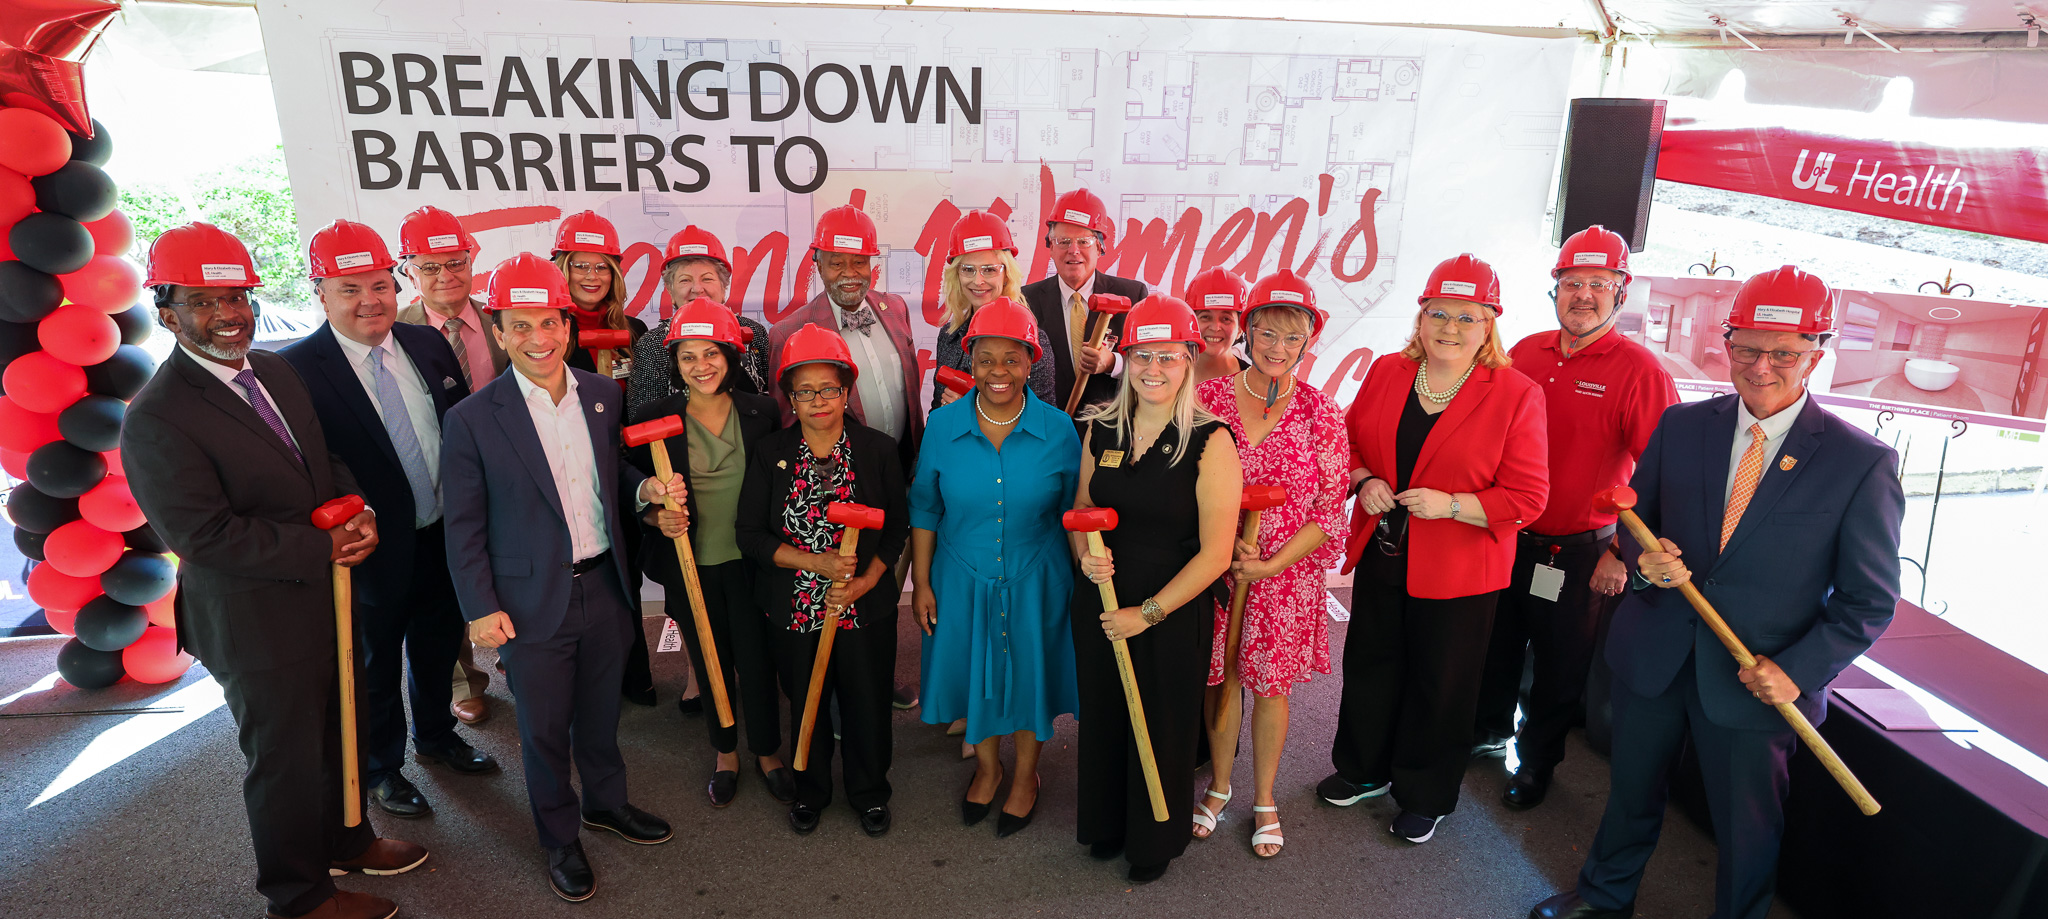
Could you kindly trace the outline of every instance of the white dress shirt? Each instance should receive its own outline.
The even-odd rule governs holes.
[[[441,483],[439,468],[441,437],[431,395],[422,376],[407,354],[397,344],[394,336],[387,334],[383,342],[374,347],[355,341],[336,330],[334,336],[381,421],[385,421],[385,410],[377,395],[375,382],[371,372],[370,353],[374,350],[383,352],[382,365],[394,378],[422,453],[428,475],[435,487],[437,506],[417,515],[417,526],[428,526],[440,517],[439,503]]]
[[[250,402],[249,394],[233,378],[245,368],[254,369],[244,358],[244,368],[232,368],[219,363],[194,351],[181,340],[177,346],[200,366],[226,384],[230,390],[243,399],[246,403]],[[292,433],[289,422],[284,417],[273,394],[262,382],[259,375],[257,385],[294,442],[293,447],[297,449],[296,434]]]
[[[1723,502],[1725,507],[1731,495],[1741,460],[1753,440],[1748,431],[1752,425],[1761,424],[1766,438],[1762,451],[1766,474],[1788,435],[1791,427],[1805,407],[1809,396],[1803,391],[1801,397],[1791,405],[1767,418],[1759,420],[1751,414],[1738,396],[1736,426],[1726,481],[1724,485]]]
[[[882,321],[876,304],[870,300],[865,307],[876,312],[875,324],[865,333],[847,330],[846,323],[852,312],[841,308],[835,303],[831,305],[841,336],[845,341],[857,366],[862,368],[854,385],[860,397],[864,423],[899,441],[908,431],[908,398],[903,386],[904,375],[900,357],[886,325]]]
[[[560,403],[554,402],[547,391],[513,369],[550,468],[561,507],[571,534],[573,561],[583,561],[610,549],[606,512],[600,494],[600,482],[590,432],[584,415],[575,374],[567,373],[567,389]]]

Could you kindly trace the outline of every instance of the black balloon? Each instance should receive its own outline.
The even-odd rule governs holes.
[[[146,612],[139,606],[122,603],[106,594],[94,599],[78,612],[74,625],[74,633],[79,640],[93,649],[103,651],[120,651],[141,637],[148,624]]]
[[[119,346],[114,356],[103,362],[84,368],[89,393],[124,400],[132,399],[145,385],[155,370],[155,361],[141,348],[131,343]]]
[[[124,533],[124,540],[130,548],[153,553],[165,553],[169,551],[169,547],[149,524],[145,523],[141,526]]]
[[[103,167],[110,158],[113,148],[110,135],[104,125],[95,119],[90,122],[94,132],[90,138],[68,131],[72,144],[72,160],[85,162]]]
[[[0,369],[16,358],[40,349],[36,324],[0,320]]]
[[[80,270],[90,262],[95,250],[91,235],[79,220],[56,213],[33,213],[17,222],[9,232],[8,243],[18,259],[34,269],[53,275],[61,275]]]
[[[6,502],[7,515],[16,528],[46,534],[80,517],[77,498],[57,498],[45,493],[27,482],[16,485],[10,492]]]
[[[109,396],[88,394],[63,410],[58,417],[59,431],[64,440],[78,447],[97,453],[117,450],[126,403],[120,399]]]
[[[23,556],[38,561],[45,561],[43,547],[47,534],[34,532],[25,528],[17,527],[13,529],[13,538],[16,548]]]
[[[96,165],[74,159],[53,172],[30,179],[36,195],[36,206],[42,211],[66,216],[82,223],[89,223],[109,215],[118,205],[118,191],[112,179]]]
[[[57,658],[58,672],[65,682],[79,689],[97,690],[114,685],[126,674],[121,651],[97,651],[74,637],[60,649]]]
[[[36,323],[53,312],[63,303],[62,285],[56,277],[18,260],[0,261],[0,320],[18,323]]]
[[[97,452],[83,449],[61,440],[40,446],[30,454],[27,465],[28,482],[43,492],[54,497],[75,499],[99,484],[107,475],[106,460]]]
[[[173,586],[176,571],[166,556],[150,552],[128,551],[111,567],[101,575],[101,586],[108,596],[122,603],[139,606],[161,599]]]
[[[138,303],[126,310],[113,314],[112,317],[120,331],[122,342],[131,345],[141,345],[147,341],[156,329],[156,309],[149,303]]]

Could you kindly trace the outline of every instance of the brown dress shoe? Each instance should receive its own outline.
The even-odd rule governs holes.
[[[426,861],[429,853],[423,846],[390,838],[378,838],[360,855],[350,860],[333,862],[330,867],[330,875],[338,876],[357,871],[367,875],[384,876],[406,873]]]
[[[453,714],[460,722],[470,725],[475,725],[487,720],[490,716],[484,697],[479,696],[452,702],[451,709]]]
[[[397,906],[390,900],[362,893],[342,890],[337,890],[333,896],[312,911],[298,919],[392,919],[398,914]],[[267,919],[286,919],[277,913],[266,912]]]

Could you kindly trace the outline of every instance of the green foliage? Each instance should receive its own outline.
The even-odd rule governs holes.
[[[210,222],[243,241],[249,247],[265,286],[257,293],[261,300],[283,306],[309,308],[312,301],[305,251],[298,236],[295,211],[281,147],[267,156],[254,158],[193,179],[187,187],[148,183],[121,188],[121,207],[135,227],[138,257],[147,251],[147,244],[167,229],[195,220]]]

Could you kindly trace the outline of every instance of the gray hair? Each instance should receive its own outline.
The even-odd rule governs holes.
[[[702,263],[710,263],[716,268],[722,286],[730,288],[732,274],[730,268],[720,260],[704,256],[688,256],[670,260],[663,268],[661,276],[664,287],[673,285],[682,271]]]

